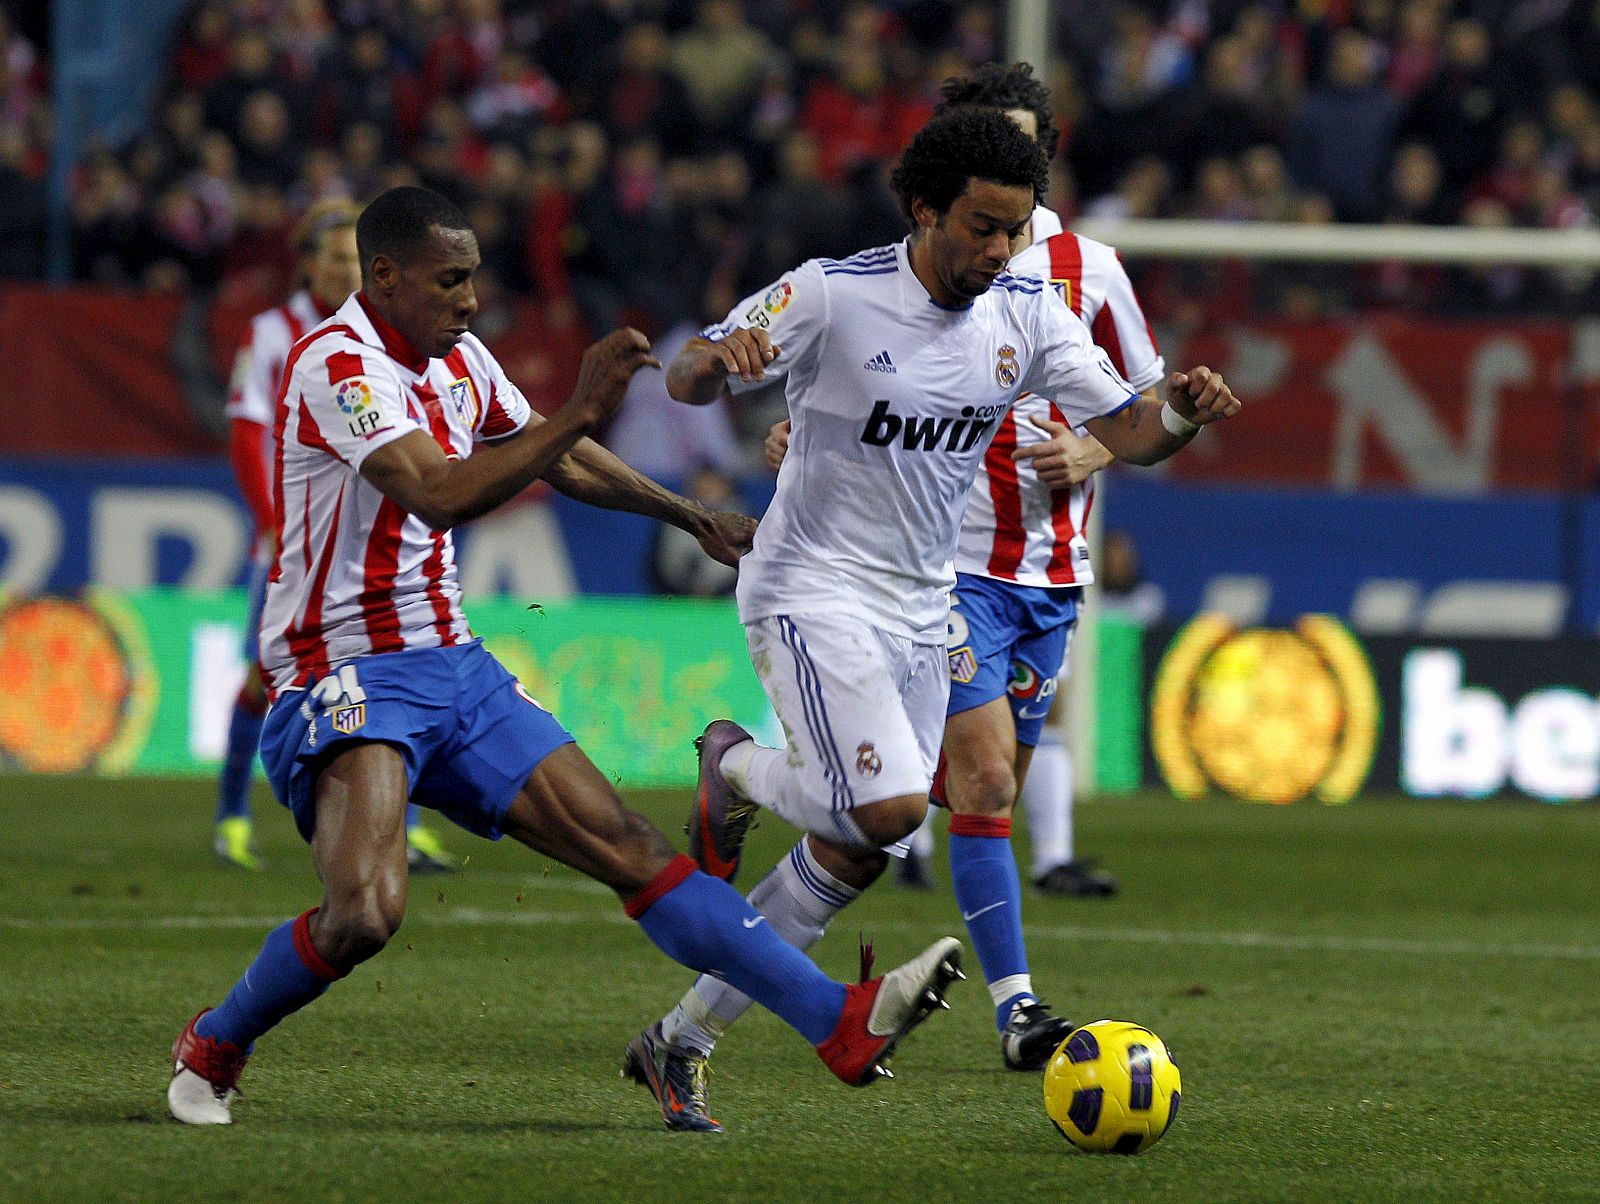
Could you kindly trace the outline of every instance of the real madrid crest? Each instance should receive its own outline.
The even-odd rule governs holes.
[[[870,777],[876,776],[882,771],[883,765],[881,757],[877,752],[873,743],[869,742],[863,742],[858,746],[856,758],[856,771],[863,776]]]
[[[1002,388],[1009,389],[1015,387],[1020,378],[1020,369],[1015,348],[1008,344],[1004,344],[998,350],[995,371],[995,379]]]

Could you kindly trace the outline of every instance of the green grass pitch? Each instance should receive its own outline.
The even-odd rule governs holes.
[[[466,872],[413,881],[407,924],[387,951],[259,1043],[231,1129],[191,1130],[166,1120],[163,1095],[170,1041],[199,1004],[215,1002],[255,952],[266,927],[316,901],[309,859],[280,807],[259,796],[266,874],[227,872],[208,855],[210,783],[0,779],[0,1199],[9,1200],[1082,1200],[1595,1200],[1600,1152],[1600,905],[1600,808],[1364,801],[1345,808],[1182,804],[1154,797],[1080,807],[1079,843],[1124,879],[1114,901],[1026,901],[1035,985],[1067,1016],[1138,1020],[1167,1038],[1185,1076],[1182,1116],[1163,1142],[1139,1159],[1091,1158],[1069,1149],[1043,1115],[1038,1078],[1002,1070],[988,999],[977,974],[899,1051],[896,1081],[853,1092],[833,1081],[804,1043],[766,1013],[751,1013],[713,1059],[712,1109],[730,1129],[720,1138],[666,1133],[647,1094],[616,1076],[624,1042],[677,998],[689,977],[654,951],[607,893],[519,848],[452,834]],[[883,967],[962,927],[948,891],[913,895],[885,881],[840,919],[817,953],[836,978],[853,974],[858,931],[874,935]],[[753,835],[747,873],[769,865],[794,836],[770,819]],[[671,833],[680,828],[685,797],[634,796]]]

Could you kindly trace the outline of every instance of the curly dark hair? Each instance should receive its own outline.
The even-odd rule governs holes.
[[[950,77],[940,87],[942,99],[935,111],[936,116],[961,106],[984,106],[1004,111],[1021,110],[1031,111],[1036,119],[1038,141],[1048,161],[1055,155],[1059,139],[1050,90],[1034,76],[1032,65],[1026,62],[1018,62],[1009,66],[991,62],[980,65],[971,75]]]
[[[1048,187],[1048,163],[1039,144],[999,110],[982,107],[960,107],[936,116],[915,135],[892,174],[891,185],[907,218],[912,219],[912,201],[919,198],[943,216],[974,178],[1032,189],[1035,205],[1041,201]]]

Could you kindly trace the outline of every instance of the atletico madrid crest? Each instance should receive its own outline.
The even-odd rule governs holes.
[[[330,716],[330,721],[334,729],[341,734],[349,734],[363,725],[365,721],[365,703],[358,703],[339,708],[333,711]]]

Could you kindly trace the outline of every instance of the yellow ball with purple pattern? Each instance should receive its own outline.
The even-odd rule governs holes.
[[[1074,1030],[1051,1057],[1043,1078],[1044,1105],[1051,1120],[1069,1142],[1087,1152],[1133,1154],[1148,1148],[1163,1136],[1177,1115],[1181,1096],[1180,1074],[1164,1041],[1147,1029],[1129,1022],[1101,1020]]]

